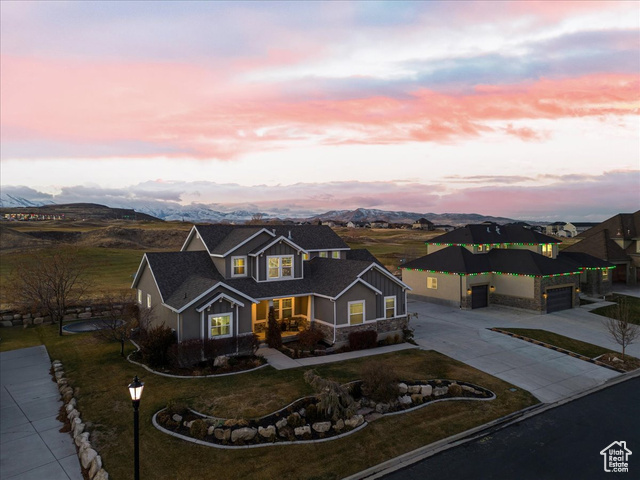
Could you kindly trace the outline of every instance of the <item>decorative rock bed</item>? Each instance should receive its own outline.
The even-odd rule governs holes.
[[[469,383],[446,380],[431,380],[412,383],[404,382],[398,384],[398,397],[387,403],[374,401],[362,396],[356,399],[356,413],[349,418],[333,420],[324,416],[317,406],[318,399],[314,396],[301,398],[278,411],[257,419],[224,419],[207,416],[192,410],[184,410],[179,413],[168,407],[157,412],[153,418],[154,426],[165,433],[192,442],[218,448],[249,448],[294,443],[332,440],[364,428],[368,423],[384,416],[408,412],[436,402],[450,400],[493,400],[496,394],[486,389]],[[359,391],[360,381],[349,384],[352,390]]]

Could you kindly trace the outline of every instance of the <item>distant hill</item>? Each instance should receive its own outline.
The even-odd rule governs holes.
[[[112,208],[104,205],[89,203],[55,204],[49,204],[38,206],[29,205],[27,204],[21,207],[5,207],[3,201],[3,205],[0,209],[0,213],[16,213],[20,214],[25,213],[33,213],[45,215],[63,215],[66,220],[87,220],[91,219],[112,220],[124,219],[125,220],[136,220],[159,221],[162,219],[143,213],[131,209],[119,208]]]

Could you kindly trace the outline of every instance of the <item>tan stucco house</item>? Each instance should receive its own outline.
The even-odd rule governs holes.
[[[542,313],[548,313],[578,306],[581,276],[588,269],[608,272],[612,265],[591,257],[587,265],[584,258],[563,259],[558,257],[558,239],[521,226],[489,224],[488,223],[463,227],[426,241],[428,254],[401,266],[403,281],[412,288],[411,294],[427,301],[455,306],[465,309],[481,308],[492,304],[509,306]]]
[[[225,225],[197,225],[192,228],[180,252],[148,253],[144,255],[132,285],[142,308],[154,309],[154,324],[164,324],[175,330],[178,341],[194,339],[241,337],[265,331],[269,308],[273,306],[277,321],[295,320],[307,326],[320,330],[329,344],[341,345],[347,342],[349,333],[356,330],[376,330],[379,339],[401,333],[406,324],[406,295],[409,287],[390,273],[367,250],[351,250],[330,227],[317,225],[243,226]]]

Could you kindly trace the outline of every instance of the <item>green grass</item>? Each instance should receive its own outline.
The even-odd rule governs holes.
[[[543,330],[537,329],[503,328],[499,329],[517,334],[528,338],[536,340],[586,356],[592,359],[611,351],[610,350],[599,346],[573,339],[568,337]]]
[[[111,478],[121,480],[130,478],[132,465],[132,409],[126,386],[136,374],[146,383],[141,405],[141,477],[172,480],[211,478],[213,470],[224,479],[247,478],[257,479],[294,478],[337,479],[425,445],[537,403],[534,397],[522,390],[510,391],[511,385],[433,351],[409,350],[375,357],[386,368],[394,368],[404,380],[447,378],[479,384],[495,392],[498,399],[486,402],[453,401],[436,403],[406,414],[380,419],[355,434],[333,441],[317,444],[281,446],[242,450],[223,450],[187,443],[161,433],[151,425],[151,416],[173,399],[179,399],[204,412],[223,417],[251,417],[271,412],[312,391],[303,381],[304,368],[280,371],[267,367],[255,372],[229,377],[194,379],[171,379],[154,375],[120,358],[118,344],[102,343],[89,334],[57,336],[56,326],[41,326],[36,328],[11,332],[11,345],[18,346],[34,341],[34,333],[47,347],[50,358],[62,360],[70,384],[77,389],[78,408],[84,421],[91,423],[91,441],[96,447]],[[359,378],[362,367],[373,359],[360,359],[323,365],[316,368],[319,374],[342,382]],[[30,340],[19,341],[20,335],[28,335]]]
[[[9,328],[3,327],[0,330],[0,352],[8,351],[23,348],[41,345],[43,343],[39,334],[42,329],[35,327],[30,327],[25,329],[20,327],[13,327]]]
[[[618,303],[624,299],[629,307],[631,315],[629,321],[632,323],[640,325],[640,298],[629,296],[614,294],[608,300]],[[591,312],[605,317],[614,318],[615,312],[617,305],[608,305],[610,306],[601,307],[590,311]]]

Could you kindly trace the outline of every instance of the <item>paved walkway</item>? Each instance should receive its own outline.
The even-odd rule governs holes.
[[[326,363],[330,363],[388,353],[417,347],[413,345],[404,343],[400,344],[380,347],[373,349],[362,350],[322,356],[297,359],[293,359],[279,351],[265,346],[260,347],[257,354],[263,356],[271,366],[278,370],[282,370],[303,367],[308,367]]]
[[[63,424],[56,419],[62,404],[57,387],[50,374],[51,363],[45,346],[38,346],[0,353],[0,479],[5,480],[83,480],[77,453],[70,434],[59,431]]]
[[[412,300],[409,304],[409,312],[418,312],[418,320],[411,320],[415,333],[415,339],[421,348],[435,350],[531,392],[541,401],[547,403],[558,401],[603,383],[619,374],[615,371],[586,362],[552,350],[488,330],[491,327],[533,328],[542,329],[615,350],[620,349],[610,338],[599,316],[589,313],[587,309],[579,308],[544,315],[534,314],[496,306],[469,311]],[[640,356],[640,344],[628,347],[628,354]]]

